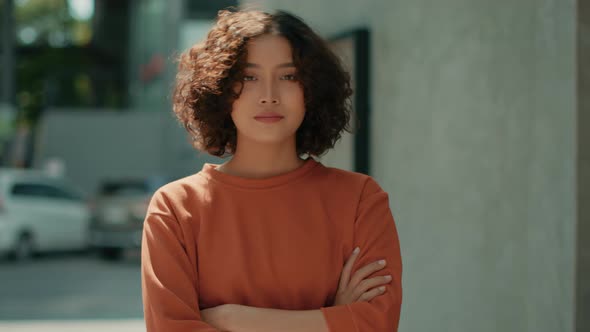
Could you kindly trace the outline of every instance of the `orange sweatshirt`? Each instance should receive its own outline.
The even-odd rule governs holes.
[[[142,283],[144,315],[148,332],[193,332],[218,330],[200,320],[200,310],[225,304],[240,304],[249,306],[291,310],[320,309],[331,332],[397,332],[402,300],[402,264],[398,237],[393,217],[389,207],[388,196],[370,176],[328,167],[310,158],[302,166],[288,173],[263,179],[252,179],[233,176],[216,170],[214,164],[205,164],[200,172],[163,186],[153,195],[144,224],[142,248]],[[346,305],[332,306],[342,268],[356,246],[361,249],[352,271],[380,259],[387,259],[387,266],[371,276],[392,274],[393,279],[387,286],[386,292],[368,302],[358,302]]]

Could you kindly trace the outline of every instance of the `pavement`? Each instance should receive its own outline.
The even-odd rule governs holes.
[[[46,332],[122,332],[146,332],[144,321],[140,319],[122,319],[120,320],[74,320],[60,321],[56,320],[14,321],[0,321],[0,332],[37,332],[41,331]]]
[[[120,261],[105,261],[93,254],[56,253],[44,255],[26,263],[19,263],[0,261],[0,332],[131,332],[146,332],[143,318],[141,295],[140,260],[132,253]]]

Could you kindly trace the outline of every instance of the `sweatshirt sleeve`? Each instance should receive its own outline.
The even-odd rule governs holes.
[[[330,332],[397,332],[399,323],[402,299],[402,264],[399,240],[395,223],[389,205],[388,195],[370,176],[365,184],[354,225],[354,242],[361,250],[353,269],[353,273],[363,266],[380,259],[386,259],[387,263],[383,269],[369,276],[371,277],[390,274],[392,278],[391,282],[386,285],[386,292],[374,298],[368,302],[357,302],[345,305],[321,308],[327,323]]]
[[[192,235],[183,229],[167,203],[166,197],[157,191],[152,198],[144,223],[141,252],[141,275],[144,316],[147,332],[163,332],[167,331],[182,332],[213,332],[218,330],[202,321],[200,313],[197,289],[198,277],[196,268],[191,262],[191,254],[195,256],[194,249],[190,251]]]

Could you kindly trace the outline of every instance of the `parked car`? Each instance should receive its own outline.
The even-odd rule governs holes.
[[[41,170],[0,168],[0,254],[9,256],[17,260],[25,260],[40,252],[71,250],[84,250],[88,248],[88,227],[90,219],[90,212],[88,204],[82,193],[64,178],[53,177]]]
[[[148,178],[111,180],[103,181],[95,198],[90,227],[90,242],[92,247],[99,251],[101,257],[110,260],[117,260],[121,258],[127,249],[139,249],[141,244],[143,224],[150,199],[155,191],[167,181],[163,177],[149,177]]]

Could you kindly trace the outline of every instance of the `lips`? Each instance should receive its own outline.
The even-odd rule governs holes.
[[[278,113],[272,112],[266,112],[259,114],[254,117],[257,121],[268,123],[276,122],[282,120],[284,117]]]

